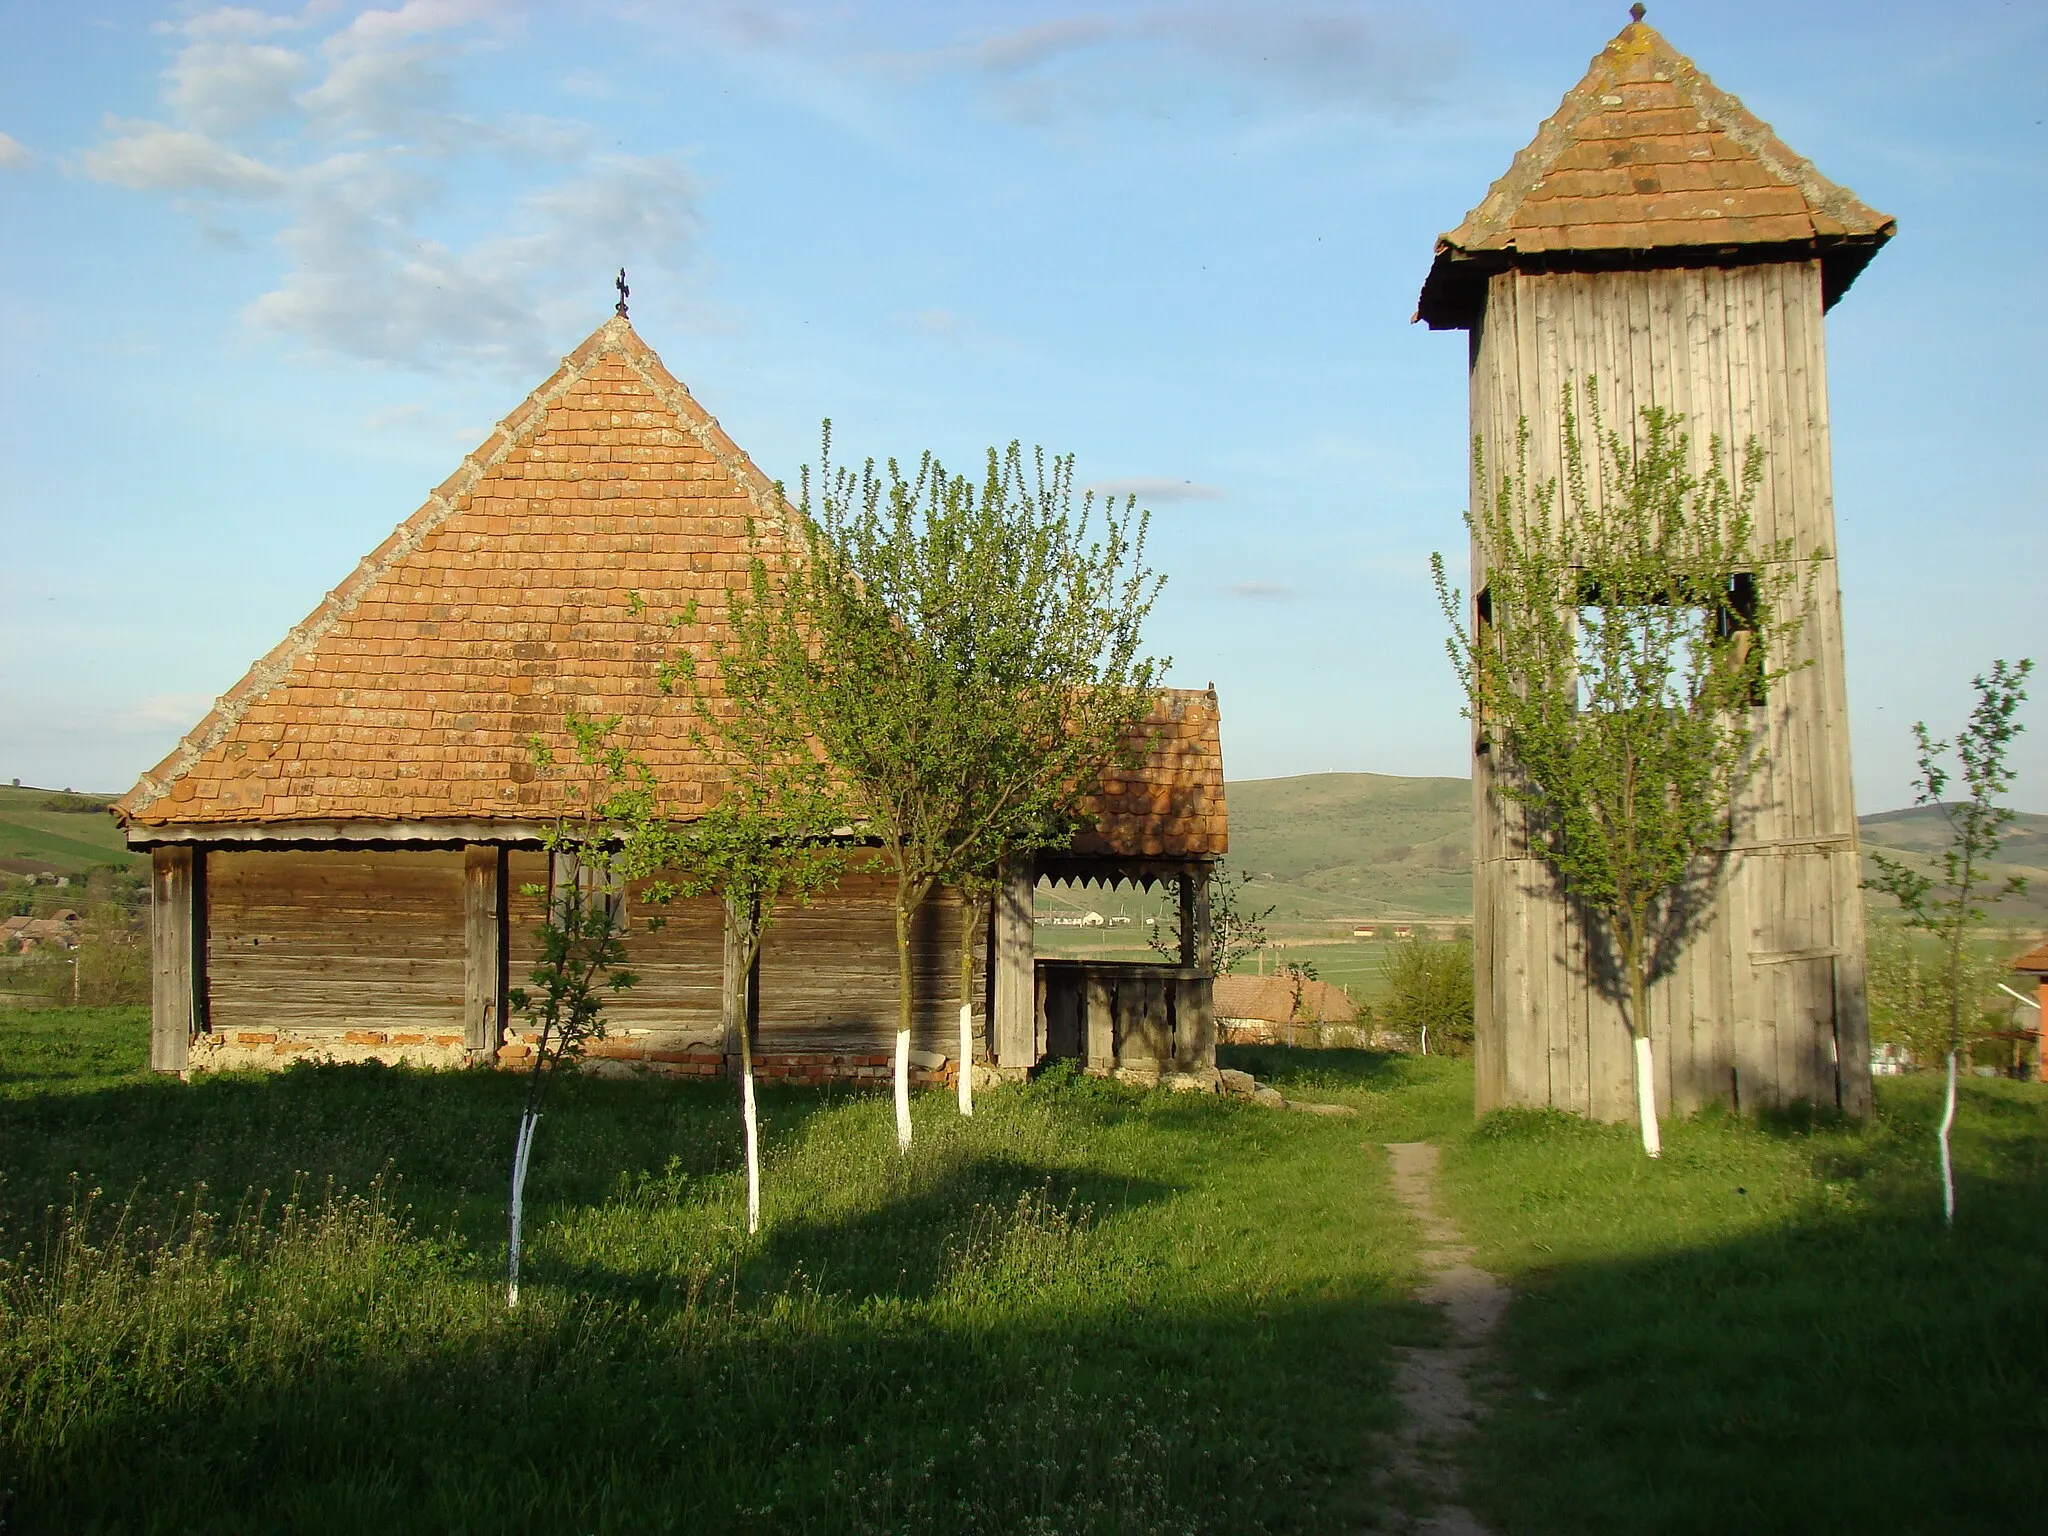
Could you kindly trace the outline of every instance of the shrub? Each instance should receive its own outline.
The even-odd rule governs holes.
[[[1469,941],[1446,944],[1409,940],[1394,945],[1379,962],[1387,993],[1379,1013],[1388,1029],[1412,1036],[1425,1054],[1433,1045],[1441,1054],[1462,1055],[1471,1048],[1474,1024],[1473,950]]]

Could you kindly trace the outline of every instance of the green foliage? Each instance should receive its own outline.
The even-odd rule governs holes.
[[[2012,741],[2022,729],[2015,719],[2033,663],[2027,658],[2011,667],[2002,659],[1972,681],[1979,698],[1966,725],[1952,741],[1935,741],[1923,721],[1914,724],[1917,758],[1916,803],[1940,807],[1952,835],[1940,855],[1938,879],[1884,854],[1872,855],[1878,874],[1873,885],[1896,899],[1907,926],[1934,935],[1945,956],[1942,984],[1946,1016],[1946,1109],[1938,1130],[1945,1217],[1954,1222],[1951,1134],[1956,1107],[1957,1061],[1966,1044],[1966,953],[1970,937],[1985,919],[1980,904],[2025,891],[2025,877],[2014,875],[1986,891],[1986,865],[1999,849],[2002,832],[2016,817],[2001,801],[2017,774],[2006,763]],[[1968,799],[1943,802],[1951,775],[1941,761],[1952,749],[1960,763]]]
[[[1141,654],[1141,631],[1162,580],[1144,564],[1145,515],[1105,508],[1098,530],[1092,493],[1073,511],[1073,460],[991,450],[979,483],[924,454],[914,473],[868,461],[859,473],[832,465],[829,422],[818,472],[801,478],[801,557],[781,560],[765,550],[751,562],[748,592],[727,610],[733,640],[722,666],[772,707],[776,729],[813,747],[843,789],[857,828],[876,839],[897,881],[900,1028],[910,1027],[909,920],[937,884],[985,886],[1005,858],[1067,844],[1080,803],[1108,770],[1136,757],[1134,740],[1164,663]]]
[[[1946,820],[1950,837],[1939,855],[1938,879],[1884,853],[1872,854],[1879,875],[1868,884],[1897,900],[1906,926],[1935,936],[1944,955],[1940,986],[1950,1054],[1963,1049],[1971,999],[1986,989],[1967,976],[1969,938],[1984,922],[1983,906],[2026,891],[2026,877],[2014,875],[1987,889],[1984,868],[1999,850],[2004,830],[2017,814],[2001,802],[2017,775],[2007,762],[2011,742],[2023,728],[2014,717],[2027,696],[2024,684],[2034,665],[2028,658],[2012,665],[1996,660],[1990,673],[1972,679],[1979,698],[1968,722],[1953,740],[1935,741],[1924,722],[1914,724],[1917,770],[1915,804],[1936,806]],[[1967,799],[1944,801],[1952,776],[1941,760],[1952,750],[1960,763]]]
[[[1474,986],[1473,951],[1470,942],[1441,943],[1410,940],[1393,945],[1379,961],[1385,996],[1377,1009],[1381,1021],[1395,1030],[1432,1043],[1440,1054],[1463,1054],[1471,1049],[1474,1027]]]
[[[1633,442],[1601,424],[1596,388],[1587,382],[1585,431],[1571,390],[1563,398],[1566,482],[1531,483],[1527,470],[1529,423],[1521,423],[1516,462],[1493,480],[1475,441],[1475,476],[1494,487],[1491,502],[1466,519],[1483,558],[1486,586],[1469,623],[1438,555],[1431,561],[1439,596],[1453,633],[1448,647],[1503,795],[1520,809],[1530,845],[1610,948],[1630,1030],[1645,1036],[1648,982],[1673,964],[1701,911],[1760,754],[1752,704],[1795,667],[1790,650],[1803,619],[1794,549],[1758,540],[1752,511],[1763,458],[1752,440],[1731,482],[1719,439],[1709,440],[1704,471],[1695,473],[1680,417],[1657,407],[1642,410]]]
[[[1266,923],[1276,909],[1271,903],[1261,908],[1247,894],[1253,878],[1249,873],[1232,869],[1226,859],[1217,859],[1207,868],[1206,877],[1210,917],[1211,964],[1215,975],[1231,974],[1240,963],[1267,944]],[[1171,963],[1178,963],[1181,957],[1179,934],[1162,925],[1147,932],[1147,946]]]
[[[1948,1000],[1949,962],[1942,948],[1893,923],[1872,922],[1866,928],[1866,983],[1872,1044],[1895,1047],[1921,1068],[1942,1062],[1951,1036]],[[1959,1051],[1968,1060],[1992,1030],[2010,1028],[2013,1002],[1996,988],[2010,974],[1991,948],[1979,942],[1966,947],[1955,975],[1961,997]]]

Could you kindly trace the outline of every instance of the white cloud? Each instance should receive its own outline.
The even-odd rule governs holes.
[[[33,152],[10,135],[0,131],[0,171],[24,171],[32,167],[36,158]]]
[[[1125,17],[1088,13],[1045,21],[955,45],[917,53],[878,55],[872,62],[893,72],[917,76],[949,70],[979,76],[993,103],[1007,115],[1026,120],[1119,110],[1148,100],[1148,83],[1158,84],[1158,64],[1143,64],[1144,56],[1174,53],[1226,85],[1295,105],[1375,110],[1419,104],[1456,60],[1453,45],[1404,16],[1309,4],[1245,4],[1169,7]],[[1084,54],[1124,54],[1108,78],[1091,78],[1082,60]]]
[[[208,135],[231,134],[267,121],[290,115],[294,110],[293,91],[308,69],[308,61],[299,53],[271,44],[200,42],[184,48],[166,74],[170,84],[164,98],[182,120]]]
[[[297,29],[305,24],[304,18],[277,15],[247,7],[223,6],[194,15],[181,22],[159,24],[156,30],[179,33],[196,40],[239,40]]]
[[[1141,504],[1223,500],[1226,494],[1221,489],[1189,480],[1151,477],[1136,477],[1095,482],[1084,489],[1117,500],[1134,496]]]
[[[201,693],[174,692],[147,696],[123,710],[117,710],[111,722],[116,728],[129,730],[188,729],[197,724],[214,705],[213,696]]]
[[[698,186],[688,167],[672,156],[598,152],[596,133],[587,124],[528,114],[483,121],[456,112],[454,67],[478,40],[461,29],[516,20],[519,8],[502,0],[418,0],[335,18],[316,0],[297,18],[236,8],[212,10],[170,30],[182,40],[164,79],[165,122],[108,121],[103,142],[80,158],[88,175],[139,191],[178,194],[206,241],[221,243],[220,204],[270,198],[284,213],[269,229],[286,264],[273,286],[246,305],[245,317],[256,326],[296,338],[316,353],[411,368],[528,371],[558,351],[565,328],[588,321],[594,295],[618,266],[674,272],[690,264],[699,232]],[[260,39],[289,27],[311,30],[302,51]],[[482,155],[494,158],[493,176],[469,177],[466,166]],[[474,188],[501,186],[509,173],[510,187],[479,208]]]
[[[366,9],[330,40],[330,47],[340,49],[358,46],[372,46],[395,39],[410,38],[452,30],[483,21],[510,19],[523,8],[510,0],[408,0],[391,10]]]
[[[101,147],[81,155],[81,163],[90,176],[138,191],[209,192],[228,197],[269,197],[284,191],[288,179],[277,169],[227,147],[200,133],[154,122],[109,120],[107,125],[116,135]]]

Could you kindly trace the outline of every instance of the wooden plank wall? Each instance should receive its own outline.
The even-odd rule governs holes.
[[[659,1035],[664,1043],[720,1045],[723,1039],[721,1003],[724,914],[718,899],[708,897],[651,905],[637,899],[644,882],[628,887],[625,967],[639,978],[635,986],[606,1000],[606,1026],[613,1031],[644,1030]],[[549,886],[549,855],[543,850],[514,849],[508,853],[508,942],[510,985],[533,990],[530,974],[541,954],[539,932],[545,917],[545,899],[530,892]],[[664,919],[661,928],[649,932],[644,923],[650,916]]]
[[[1733,859],[1700,931],[1656,989],[1652,1010],[1661,1103],[1682,1113],[1714,1099],[1748,1108],[1804,1097],[1862,1112],[1869,1104],[1862,927],[1837,575],[1818,263],[1806,262],[1713,269],[1598,273],[1500,273],[1470,347],[1472,430],[1484,445],[1490,480],[1512,462],[1518,419],[1531,420],[1529,476],[1538,482],[1562,473],[1561,401],[1568,383],[1598,378],[1605,424],[1628,435],[1646,404],[1683,413],[1700,464],[1711,434],[1739,449],[1753,433],[1766,453],[1757,507],[1759,540],[1792,539],[1797,552],[1826,551],[1801,647],[1815,665],[1777,684],[1757,720],[1768,752],[1736,835]],[[1477,1104],[1553,1104],[1606,1120],[1631,1118],[1635,1105],[1627,1031],[1617,1004],[1593,981],[1596,951],[1554,892],[1545,867],[1529,856],[1513,811],[1491,790],[1489,757],[1474,750]],[[1485,585],[1484,551],[1474,547],[1472,591]],[[1474,506],[1489,501],[1492,487],[1473,481]]]
[[[214,1030],[397,1030],[444,1034],[463,1032],[465,984],[465,858],[461,850],[413,851],[325,850],[251,851],[216,849],[207,853],[207,927],[205,953],[210,1019]]]
[[[780,914],[765,939],[760,964],[759,1037],[762,1051],[873,1053],[893,1049],[896,1025],[897,981],[892,879],[881,875],[849,874],[831,891]],[[914,996],[913,1049],[957,1057],[959,1051],[957,947],[961,909],[950,891],[936,891],[920,911],[913,937]],[[976,1057],[986,1057],[985,944],[976,943],[972,1000]]]

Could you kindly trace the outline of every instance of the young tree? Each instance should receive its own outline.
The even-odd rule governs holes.
[[[1068,843],[1080,804],[1112,766],[1133,761],[1162,661],[1141,654],[1141,628],[1163,580],[1143,564],[1146,519],[1132,504],[1104,510],[1098,533],[1092,493],[1073,511],[1073,460],[991,450],[981,482],[949,473],[928,453],[909,476],[892,459],[881,474],[870,460],[858,474],[831,464],[829,422],[817,476],[805,469],[799,508],[806,551],[775,579],[757,555],[748,597],[729,609],[735,649],[773,681],[767,691],[838,777],[860,828],[877,841],[894,880],[898,978],[896,1093],[899,1146],[909,1149],[908,1052],[913,1009],[911,930],[922,903],[943,883],[984,892],[1005,860]],[[973,924],[963,923],[961,973],[971,978]],[[963,1049],[960,1072],[972,1073],[971,1050]]]
[[[1447,646],[1495,769],[1497,790],[1519,808],[1528,839],[1597,940],[1604,942],[1634,1048],[1639,1124],[1646,1154],[1659,1156],[1649,992],[1690,936],[1760,757],[1752,708],[1786,672],[1805,597],[1789,542],[1760,543],[1751,514],[1763,458],[1752,440],[1731,484],[1718,438],[1709,441],[1704,472],[1695,473],[1680,417],[1656,407],[1642,410],[1634,442],[1602,428],[1596,386],[1585,385],[1588,429],[1582,433],[1571,388],[1564,395],[1565,482],[1532,483],[1527,472],[1528,421],[1521,422],[1515,466],[1501,474],[1490,501],[1466,519],[1484,564],[1486,582],[1469,625],[1440,555],[1431,557],[1436,589],[1453,634]],[[1475,441],[1475,476],[1484,487],[1489,469]]]
[[[1272,903],[1261,909],[1245,898],[1253,877],[1249,873],[1229,870],[1227,860],[1219,859],[1206,871],[1210,916],[1210,944],[1215,975],[1229,975],[1242,960],[1262,948],[1268,939],[1265,922],[1277,909]],[[1147,934],[1147,944],[1169,962],[1178,963],[1182,952],[1178,933],[1169,937],[1156,928]]]
[[[1474,1025],[1473,947],[1468,943],[1434,944],[1410,939],[1396,944],[1383,954],[1378,967],[1387,987],[1382,1016],[1396,1028],[1415,1032],[1423,1055],[1429,1054],[1429,1034],[1434,1030],[1440,1043],[1470,1046]]]
[[[1963,1043],[1967,946],[1985,918],[1980,902],[1994,902],[2025,890],[2025,877],[2015,876],[1988,890],[1986,866],[2001,845],[2003,830],[2017,814],[2000,802],[2017,774],[2006,764],[2012,739],[2023,729],[2015,719],[2033,663],[2026,658],[2013,665],[1996,660],[1990,673],[1972,679],[1978,697],[1968,722],[1953,740],[1934,741],[1923,721],[1913,727],[1918,750],[1915,804],[1932,804],[1944,814],[1951,840],[1941,856],[1938,880],[1884,854],[1872,854],[1880,874],[1867,884],[1896,898],[1908,925],[1936,936],[1943,952],[1942,997],[1947,1020],[1945,1100],[1938,1138],[1945,1221],[1953,1225],[1955,1204],[1951,1142],[1957,1102],[1957,1059]],[[1941,761],[1952,749],[1959,764],[1968,798],[1950,803],[1941,799],[1952,777]]]
[[[511,1179],[508,1256],[508,1309],[518,1306],[523,1216],[523,1192],[546,1084],[560,1060],[579,1056],[591,1040],[604,1037],[603,1005],[607,993],[629,989],[638,979],[625,968],[623,897],[615,871],[615,848],[605,809],[605,786],[615,785],[626,774],[626,754],[607,742],[619,719],[586,720],[572,714],[566,721],[580,767],[589,770],[585,784],[568,788],[577,812],[558,818],[545,839],[552,879],[549,887],[527,887],[525,894],[545,901],[545,917],[539,931],[541,954],[529,976],[537,991],[512,988],[508,1001],[535,1029],[532,1064],[516,1141]],[[553,751],[536,736],[530,750],[543,771],[557,766]]]
[[[835,779],[778,699],[774,672],[745,644],[715,644],[711,658],[712,687],[691,651],[678,648],[657,669],[659,691],[684,698],[691,712],[690,740],[707,761],[720,766],[727,783],[712,807],[687,820],[664,812],[657,778],[637,756],[604,805],[618,867],[627,878],[646,879],[639,899],[653,905],[711,894],[721,899],[734,948],[726,1014],[738,1020],[749,1234],[760,1226],[759,1132],[753,1072],[749,985],[762,945],[780,907],[804,903],[842,877],[848,861],[845,833],[849,815]],[[750,603],[758,610],[775,578],[765,561],[757,562]],[[693,609],[668,619],[671,631],[695,621]],[[645,606],[637,593],[629,595],[629,611],[639,617]]]

